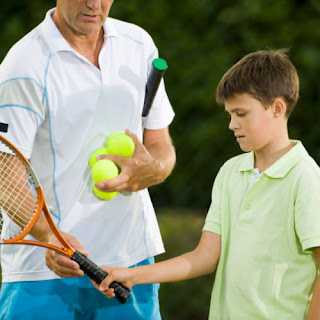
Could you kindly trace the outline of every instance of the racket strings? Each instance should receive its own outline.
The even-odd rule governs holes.
[[[5,196],[2,202],[2,206],[9,211],[21,211],[20,218],[26,217],[26,221],[30,219],[30,211],[34,209],[35,205],[35,200],[31,197],[28,189],[30,189],[26,182],[26,174],[24,171],[22,174],[21,170],[17,171],[14,167],[7,170],[7,174],[5,178],[0,181],[0,185],[7,187],[3,188],[2,186],[2,191]]]
[[[31,216],[30,213],[31,210],[34,210],[35,207],[33,203],[24,202],[24,196],[23,198],[21,192],[17,192],[17,188],[12,188],[8,189],[7,187],[7,190],[3,193],[5,194],[4,201],[1,202],[2,206],[8,213],[9,211],[12,217],[12,220],[16,222],[15,219],[17,216],[19,219],[18,221],[24,225],[26,225],[30,219]],[[15,173],[12,177],[13,179],[17,178],[17,182],[20,184],[22,181],[21,177],[16,178],[17,174]],[[13,215],[13,212],[19,212],[18,216]],[[1,181],[1,183],[5,182],[7,181]],[[2,188],[1,191],[3,191]]]
[[[15,236],[21,232],[21,229],[23,229],[27,226],[35,212],[37,206],[36,189],[31,176],[28,173],[26,168],[20,159],[14,155],[0,152],[0,205],[1,209],[0,220],[0,228],[2,231],[2,238],[10,238]]]
[[[5,185],[7,186],[5,192],[9,191],[8,195],[7,200],[11,199],[10,200],[11,205],[6,209],[10,210],[13,204],[20,204],[16,209],[17,212],[20,208],[26,212],[30,212],[35,206],[36,201],[29,197],[29,201],[26,201],[28,196],[27,190],[22,187],[26,187],[26,174],[27,174],[26,170],[20,171],[24,167],[20,162],[16,162],[15,166],[9,166],[9,162],[4,164],[7,165],[7,169],[6,173],[8,173],[4,179],[2,175],[0,177],[0,186]],[[31,215],[25,215],[29,221]],[[6,202],[4,202],[2,206],[6,206]],[[15,180],[15,184],[11,183]],[[27,179],[31,182],[30,179],[30,178]],[[20,165],[20,168],[17,167]]]

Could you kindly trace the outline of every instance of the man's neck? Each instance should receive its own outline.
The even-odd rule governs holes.
[[[86,58],[94,65],[98,68],[100,68],[99,65],[99,56],[104,40],[104,32],[102,28],[99,34],[99,35],[90,38],[86,37],[80,37],[82,36],[66,39],[73,49],[75,50]]]
[[[87,35],[77,33],[68,26],[64,25],[65,23],[61,20],[55,15],[51,17],[64,38],[70,45],[73,49],[82,55],[98,68],[99,68],[99,64],[98,60],[101,49],[103,45],[104,39],[104,31],[103,27],[97,32]]]

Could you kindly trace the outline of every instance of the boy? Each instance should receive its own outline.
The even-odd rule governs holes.
[[[99,288],[109,297],[114,296],[113,290],[108,288],[110,281],[118,281],[129,287],[142,283],[165,282],[188,279],[212,272],[217,268],[212,295],[209,319],[233,319],[239,320],[264,319],[320,319],[320,282],[318,274],[320,263],[320,169],[299,141],[288,140],[287,121],[298,99],[299,82],[296,70],[282,50],[278,51],[260,51],[247,55],[236,64],[224,75],[217,88],[217,103],[225,103],[225,109],[231,117],[229,129],[233,131],[241,149],[248,152],[231,159],[224,164],[216,178],[212,193],[212,203],[208,213],[200,242],[195,250],[178,257],[150,266],[129,269],[105,268],[109,275]]]

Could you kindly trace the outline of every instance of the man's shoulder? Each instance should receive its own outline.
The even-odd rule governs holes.
[[[132,23],[109,17],[108,18],[108,23],[112,24],[115,29],[120,37],[122,37],[125,39],[133,40],[135,42],[139,44],[144,45],[152,43],[153,41],[151,37],[148,32],[141,27]]]
[[[37,72],[42,71],[42,62],[48,59],[48,52],[42,44],[38,30],[38,28],[35,28],[22,38],[10,49],[5,58],[1,64],[0,69],[0,82],[4,81],[10,78],[21,77],[33,77]]]

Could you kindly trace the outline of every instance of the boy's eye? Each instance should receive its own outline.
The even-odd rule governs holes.
[[[239,117],[243,117],[247,114],[246,113],[242,113],[238,112],[235,114]]]

